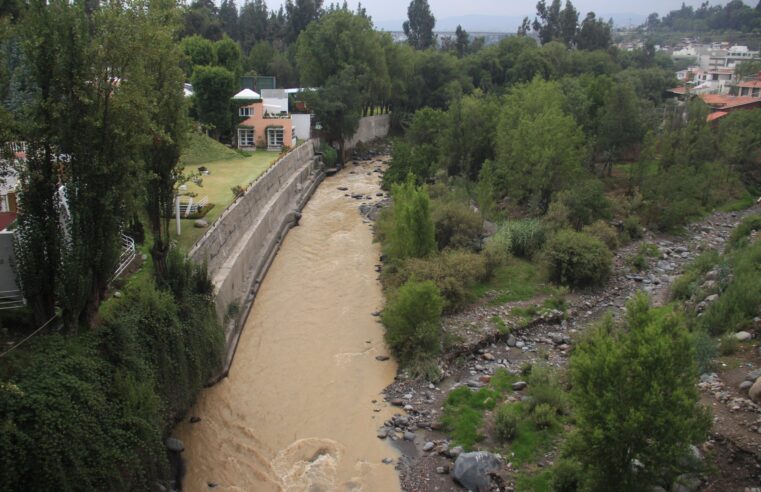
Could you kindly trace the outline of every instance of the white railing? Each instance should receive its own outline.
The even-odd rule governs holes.
[[[0,310],[17,308],[26,305],[26,301],[23,294],[22,290],[13,290],[9,291],[0,291]]]
[[[122,250],[117,268],[111,279],[112,280],[118,277],[122,273],[123,273],[136,256],[136,249],[134,240],[131,237],[121,234]]]

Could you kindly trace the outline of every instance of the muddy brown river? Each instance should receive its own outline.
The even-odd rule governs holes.
[[[397,366],[392,361],[378,362],[374,356],[387,353],[381,324],[370,314],[382,307],[383,297],[374,267],[378,260],[379,246],[372,242],[372,232],[357,211],[360,201],[351,199],[337,187],[347,187],[351,192],[374,196],[379,188],[379,178],[372,164],[349,167],[324,181],[305,208],[299,227],[290,230],[263,283],[244,328],[228,378],[203,391],[190,414],[202,418],[199,423],[182,422],[175,432],[184,442],[187,471],[183,484],[187,491],[208,491],[210,483],[218,484],[214,490],[269,491],[399,491],[399,481],[393,465],[383,464],[383,458],[397,459],[399,452],[376,437],[377,428],[395,412],[384,403],[380,392],[393,381]]]

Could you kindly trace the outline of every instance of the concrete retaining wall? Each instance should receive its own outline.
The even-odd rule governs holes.
[[[360,142],[367,142],[387,136],[390,128],[390,114],[364,117],[360,121],[359,127],[353,138],[346,142],[345,148],[349,150],[353,148]]]

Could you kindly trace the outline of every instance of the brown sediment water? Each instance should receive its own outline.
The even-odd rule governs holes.
[[[387,354],[381,323],[371,314],[382,307],[383,297],[374,267],[378,263],[379,247],[372,242],[372,232],[357,210],[362,201],[349,198],[346,192],[373,196],[379,189],[379,177],[372,164],[349,167],[322,183],[304,210],[300,225],[289,232],[261,287],[248,318],[228,377],[202,393],[190,414],[202,419],[193,425],[186,420],[175,431],[185,445],[184,457],[187,470],[182,489],[189,491],[209,490],[209,483],[218,484],[214,490],[269,491],[399,491],[399,479],[393,465],[382,463],[384,458],[396,459],[400,453],[376,436],[378,427],[394,413],[382,399],[381,391],[393,381],[397,366],[391,361],[379,362],[374,357]],[[336,188],[348,187],[348,192]]]

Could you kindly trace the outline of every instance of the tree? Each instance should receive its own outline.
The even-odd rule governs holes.
[[[264,0],[247,0],[241,8],[239,19],[240,25],[239,29],[241,46],[244,52],[248,53],[255,44],[265,41],[269,35],[269,13],[266,4]]]
[[[676,462],[685,455],[689,444],[703,441],[710,426],[710,418],[700,405],[696,382],[697,377],[693,347],[683,316],[666,308],[653,309],[645,293],[639,293],[627,306],[626,322],[617,327],[609,317],[593,329],[577,347],[570,362],[570,368],[575,415],[578,429],[572,440],[572,452],[584,468],[592,490],[636,490],[672,478]],[[635,460],[643,466],[635,466]]]
[[[455,32],[455,50],[459,58],[461,58],[467,54],[469,47],[470,41],[470,37],[468,33],[459,25],[458,25]]]
[[[184,65],[186,76],[191,77],[195,66],[210,66],[215,64],[216,60],[214,47],[214,43],[197,35],[183,38],[180,45],[185,58]]]
[[[250,51],[247,60],[247,69],[253,70],[256,74],[262,74],[267,73],[269,65],[272,61],[275,54],[275,51],[271,44],[267,41],[262,41],[255,44]]]
[[[761,71],[761,61],[757,60],[752,61],[746,61],[739,63],[736,67],[735,74],[739,81],[746,77],[757,76]]]
[[[221,66],[236,75],[240,74],[241,70],[243,56],[239,44],[231,39],[232,38],[226,36],[214,43],[214,52],[217,65]]]
[[[435,227],[431,215],[430,200],[425,189],[416,186],[414,176],[410,175],[405,182],[392,186],[392,194],[394,199],[392,229],[388,234],[388,254],[397,259],[412,258],[422,258],[436,252]]]
[[[497,133],[497,159],[495,165],[495,192],[497,196],[509,195],[513,200],[532,206],[545,212],[554,193],[567,187],[582,169],[582,162],[585,156],[584,137],[574,118],[564,112],[565,101],[559,84],[555,82],[545,82],[537,78],[529,84],[518,86],[506,97]]]
[[[231,103],[230,98],[235,94],[235,78],[233,73],[222,67],[199,66],[194,69],[192,83],[194,90],[194,103],[200,123],[211,126],[213,135],[217,138],[227,133],[231,129],[232,120]]]
[[[601,19],[597,19],[594,12],[589,12],[581,24],[576,41],[577,48],[583,50],[607,50],[612,42],[611,33],[611,25],[605,22]]]
[[[424,50],[433,46],[435,42],[435,35],[432,33],[435,26],[435,18],[431,12],[429,4],[427,0],[412,0],[408,7],[408,20],[404,22],[403,27],[404,32],[408,39],[408,43],[416,49],[420,50]]]
[[[329,78],[321,88],[315,91],[305,92],[304,97],[308,106],[314,113],[322,128],[325,138],[331,142],[338,142],[339,150],[339,159],[343,162],[345,158],[345,141],[353,136],[358,128],[361,115],[360,93],[356,78],[356,73],[353,67],[349,67]]]
[[[184,25],[182,37],[197,35],[213,41],[221,38],[224,32],[219,17],[219,11],[212,0],[195,0],[185,12]]]
[[[577,35],[579,14],[572,4],[570,0],[566,0],[565,7],[561,13],[560,24],[561,41],[566,44],[565,45],[570,47],[575,45]]]
[[[221,25],[221,27],[225,34],[234,40],[240,41],[239,28],[238,10],[234,0],[222,0],[219,11],[219,18]]]
[[[440,322],[444,301],[438,289],[433,281],[418,282],[410,279],[395,292],[383,312],[382,321],[386,329],[386,340],[401,364],[408,365],[437,353],[441,347],[441,333]]]
[[[324,15],[319,21],[309,25],[299,38],[296,51],[296,59],[302,83],[306,85],[321,86],[331,77],[348,67],[353,69],[360,92],[360,108],[366,109],[383,104],[389,96],[391,82],[383,50],[377,33],[372,28],[372,24],[367,18],[354,14],[347,10],[341,9]]]
[[[539,35],[541,43],[544,44],[554,40],[558,40],[562,39],[561,26],[561,0],[553,0],[548,8],[545,0],[540,0],[536,5],[537,15],[532,23],[533,28]]]
[[[167,263],[170,247],[169,225],[178,184],[182,179],[182,169],[179,165],[181,150],[189,127],[184,94],[182,88],[183,74],[179,66],[180,52],[172,36],[171,24],[166,25],[165,17],[171,22],[168,11],[161,6],[161,2],[155,2],[149,10],[152,22],[148,25],[143,53],[146,71],[146,82],[150,101],[150,136],[142,150],[145,178],[144,206],[153,238],[151,253],[155,275],[159,285],[166,285],[169,276]]]
[[[609,90],[606,96],[599,120],[598,138],[599,144],[605,158],[605,169],[609,176],[612,172],[613,160],[620,159],[642,141],[644,133],[640,115],[640,103],[631,85],[627,83],[622,83]]]
[[[291,43],[297,40],[302,31],[304,31],[311,22],[319,19],[322,14],[322,8],[323,0],[286,0],[285,5],[287,28],[287,42]]]

